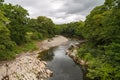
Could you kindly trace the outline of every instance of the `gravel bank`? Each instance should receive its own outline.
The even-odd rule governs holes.
[[[38,54],[36,53],[39,53],[52,47],[58,46],[59,45],[67,41],[68,41],[68,39],[62,36],[58,36],[51,39],[47,40],[45,40],[41,42],[36,43],[36,45],[40,48],[36,51],[23,53],[22,55],[18,57],[14,60],[3,63],[0,63],[0,80],[47,80],[45,79],[49,77],[53,74],[52,71],[50,71],[47,67],[46,69],[46,64],[48,64],[44,61],[41,61],[37,59]]]

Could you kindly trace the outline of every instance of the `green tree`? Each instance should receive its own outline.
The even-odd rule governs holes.
[[[13,6],[12,4],[4,4],[1,8],[1,9],[4,13],[5,17],[9,18],[10,22],[7,26],[11,32],[11,39],[17,43],[19,45],[26,42],[26,37],[25,36],[27,31],[26,30],[26,25],[28,22],[27,23],[28,19],[27,17],[28,13],[27,10],[26,10],[20,6],[18,5]]]
[[[11,41],[10,37],[10,33],[9,29],[4,25],[10,21],[2,14],[4,13],[0,11],[0,60],[5,60],[10,58],[14,56],[11,55],[13,54],[9,52],[12,51],[14,49],[15,43],[12,41]]]
[[[80,21],[78,22],[73,22],[66,24],[62,24],[61,26],[62,30],[61,28],[61,34],[71,37],[74,37],[83,38],[82,33],[82,29],[84,26],[84,22]]]
[[[28,24],[29,28],[29,31],[33,33],[33,36],[32,34],[31,38],[36,39],[41,39],[54,36],[55,35],[55,31],[56,27],[55,29],[55,24],[53,23],[51,19],[44,16],[40,16],[36,19],[30,19]]]
[[[37,18],[37,22],[41,24],[42,29],[46,31],[45,32],[46,36],[51,37],[55,34],[55,25],[51,19],[44,16],[40,16]]]

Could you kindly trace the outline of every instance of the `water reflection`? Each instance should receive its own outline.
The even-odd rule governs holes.
[[[53,60],[54,54],[52,49],[54,48],[49,49],[51,50],[47,50],[40,53],[39,54],[38,58],[41,60],[45,61],[49,61]]]
[[[41,55],[41,52],[39,57],[44,60],[47,61],[48,64],[47,65],[48,68],[53,71],[53,76],[47,80],[83,80],[83,74],[80,66],[76,65],[72,59],[68,56],[65,54],[67,49],[68,49],[71,43],[75,43],[75,41],[68,41],[67,43],[51,49],[43,52]]]

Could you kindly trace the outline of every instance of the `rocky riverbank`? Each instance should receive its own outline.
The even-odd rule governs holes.
[[[41,61],[37,58],[38,56],[37,52],[38,53],[39,53],[52,47],[58,46],[59,45],[67,41],[68,41],[68,39],[62,36],[58,36],[56,37],[55,37],[51,39],[42,41],[43,42],[38,42],[36,45],[40,48],[36,51],[23,53],[22,55],[18,57],[14,60],[8,62],[2,63],[0,63],[0,80],[47,80],[45,79],[53,75],[52,71],[49,70],[46,66],[47,63],[45,61]]]
[[[66,52],[67,55],[70,56],[78,64],[84,66],[88,65],[88,63],[85,61],[79,58],[77,55],[77,49],[79,45],[77,44],[77,45],[74,44],[71,44],[71,46],[69,48]],[[83,41],[81,43],[83,43]],[[78,45],[78,46],[77,45]]]
[[[78,45],[77,47],[78,43],[77,45],[73,44],[72,44],[66,52],[66,54],[72,58],[76,64],[80,65],[83,71],[83,79],[86,80],[88,79],[86,77],[87,71],[88,62],[87,62],[83,60],[79,57],[78,58],[77,51]],[[83,43],[85,41],[80,42]]]

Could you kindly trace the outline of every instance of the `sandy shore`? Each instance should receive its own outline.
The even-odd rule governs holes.
[[[38,54],[37,53],[41,52],[50,48],[53,47],[57,46],[64,43],[64,42],[68,41],[68,39],[62,36],[58,36],[51,39],[47,40],[45,40],[41,42],[36,43],[37,47],[38,47],[40,48],[36,51],[23,53],[22,55],[18,57],[14,60],[4,63],[1,63],[0,66],[1,64],[0,69],[0,80],[3,80],[1,79],[6,80],[46,80],[46,78],[50,77],[52,73],[52,71],[50,71],[50,70],[46,68],[46,63],[45,61],[41,61],[37,59]]]

